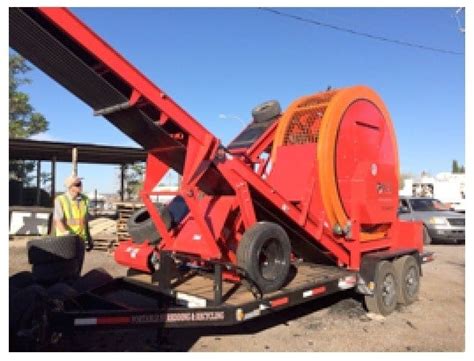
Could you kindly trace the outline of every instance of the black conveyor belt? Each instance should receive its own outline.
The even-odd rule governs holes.
[[[10,8],[9,15],[10,37],[10,46],[59,83],[95,110],[104,108],[128,101],[132,90],[127,85],[119,76],[111,72],[101,75],[93,69],[98,66],[102,63],[94,57],[93,53],[81,47],[77,44],[63,32],[44,19],[40,13],[30,8]],[[147,150],[158,147],[162,149],[170,149],[174,151],[160,156],[161,160],[177,171],[181,171],[184,160],[184,148],[182,144],[172,139],[166,131],[158,125],[142,110],[134,107],[105,116],[110,122]]]

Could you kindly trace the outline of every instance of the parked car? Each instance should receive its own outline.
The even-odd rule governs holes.
[[[409,220],[418,220],[423,222],[424,226],[423,234],[424,244],[429,244],[433,241],[445,241],[457,243],[465,243],[465,215],[461,213],[451,211],[447,208],[438,200],[433,198],[413,197],[400,197],[399,212],[399,218]]]

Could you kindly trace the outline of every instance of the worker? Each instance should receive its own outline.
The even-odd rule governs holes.
[[[66,192],[63,194],[56,197],[54,207],[54,222],[56,235],[59,236],[70,234],[77,234],[86,244],[86,250],[89,251],[93,249],[93,241],[90,235],[88,222],[89,216],[88,206],[89,208],[89,200],[82,192],[82,178],[72,175],[65,179]]]

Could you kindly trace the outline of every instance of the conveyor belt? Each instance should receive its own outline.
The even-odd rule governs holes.
[[[130,87],[117,76],[110,71],[102,74],[95,70],[102,64],[91,53],[77,44],[64,33],[45,20],[39,12],[30,8],[10,8],[9,22],[10,28],[10,46],[59,83],[95,110],[108,107],[128,101],[132,91]],[[159,156],[162,160],[175,170],[181,170],[184,159],[184,148],[182,144],[172,139],[165,129],[154,123],[150,116],[157,120],[159,112],[156,108],[140,109],[134,107],[104,116],[123,132],[147,150],[158,147],[176,150],[166,153],[170,156]]]
[[[229,149],[250,148],[259,137],[262,136],[265,131],[269,129],[271,125],[275,122],[277,118],[273,118],[268,121],[264,122],[253,122],[248,125],[227,147]]]

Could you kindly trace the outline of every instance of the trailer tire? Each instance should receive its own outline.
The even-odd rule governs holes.
[[[87,273],[77,280],[72,284],[72,288],[76,290],[79,293],[84,293],[90,291],[94,289],[102,286],[112,281],[113,277],[103,268],[95,268]]]
[[[153,221],[146,207],[138,210],[130,217],[127,223],[129,233],[132,239],[132,243],[141,244],[147,241],[151,244],[154,245],[158,244],[162,238]],[[162,219],[166,226],[167,230],[171,229],[172,219],[170,213],[165,206],[160,205],[156,205],[158,211]]]
[[[42,284],[49,285],[53,284],[57,282],[74,280],[78,278],[80,274],[79,263],[78,259],[72,259],[74,260],[69,260],[45,264],[33,264],[32,268],[32,272],[35,282]]]
[[[281,114],[281,107],[278,101],[274,100],[270,100],[263,103],[253,108],[252,113],[253,121],[257,123],[264,122],[269,120]]]
[[[28,260],[30,264],[45,264],[59,261],[70,260],[77,257],[78,243],[83,242],[78,235],[67,235],[66,236],[50,237],[46,237],[29,241],[27,245]]]
[[[246,230],[237,248],[237,257],[238,265],[246,271],[252,280],[260,289],[264,293],[269,293],[280,289],[284,284],[288,277],[290,266],[290,260],[291,246],[288,236],[282,227],[277,224],[269,222],[259,222]]]
[[[398,302],[404,305],[409,305],[417,300],[420,288],[420,270],[419,265],[417,261],[412,255],[407,255],[397,259],[393,262],[396,274],[399,287]]]
[[[398,300],[399,289],[396,272],[394,266],[391,262],[383,260],[377,263],[375,270],[375,287],[373,295],[365,295],[365,303],[368,310],[370,312],[387,316],[395,310]]]
[[[432,239],[431,236],[430,236],[426,226],[423,226],[423,244],[426,245],[430,245],[432,243]]]

